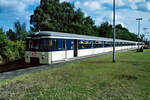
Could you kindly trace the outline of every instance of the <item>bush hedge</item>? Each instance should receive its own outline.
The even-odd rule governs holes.
[[[1,60],[8,61],[6,62],[11,61],[17,60],[24,57],[25,51],[25,42],[24,41],[20,41],[16,40],[17,41],[11,41],[13,40],[8,39],[2,30],[1,28],[0,31],[0,55],[2,56]]]

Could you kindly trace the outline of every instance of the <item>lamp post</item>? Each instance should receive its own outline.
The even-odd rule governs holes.
[[[116,60],[115,57],[115,44],[116,32],[115,19],[115,15],[116,11],[114,10],[116,10],[115,5],[115,0],[113,0],[113,62],[114,64]]]
[[[139,48],[140,50],[139,45],[140,40],[139,42],[140,34],[140,22],[142,19],[143,18],[138,18],[136,19],[138,22],[138,50],[136,51],[140,51]]]
[[[149,28],[143,28],[144,32],[145,39],[144,40],[147,45],[147,39],[146,38],[147,34],[146,30]]]

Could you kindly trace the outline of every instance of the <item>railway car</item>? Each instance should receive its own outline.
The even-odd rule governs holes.
[[[62,61],[70,60],[76,58],[84,57],[97,54],[111,52],[113,49],[113,39],[109,38],[105,38],[92,36],[81,35],[65,33],[56,32],[46,31],[42,31],[38,32],[34,32],[34,33],[27,36],[26,43],[25,62],[28,63],[37,62],[40,64],[51,64],[56,63]],[[115,42],[116,47],[116,51],[120,50],[133,49],[137,49],[138,47],[138,43],[133,41],[122,40],[116,39],[116,44]],[[140,43],[140,47],[144,44]]]

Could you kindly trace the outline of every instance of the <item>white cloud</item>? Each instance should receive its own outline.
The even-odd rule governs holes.
[[[79,7],[80,6],[80,2],[78,1],[75,2],[75,7]]]
[[[113,4],[113,0],[101,0],[100,3],[103,4],[107,4],[112,5]],[[124,0],[116,0],[116,5],[119,6],[124,6],[125,4]]]
[[[83,5],[85,6],[89,6],[89,2],[84,2]]]
[[[146,6],[149,11],[150,9],[150,2],[148,2]]]
[[[101,6],[99,2],[95,1],[90,1],[92,2],[84,2],[83,5],[91,10],[96,10],[101,9]]]
[[[126,5],[128,5],[132,8],[130,9],[137,10],[139,6],[139,3],[146,3],[146,0],[126,0]]]
[[[124,0],[117,0],[116,3],[118,6],[124,6],[125,4],[126,3],[122,1]]]
[[[88,14],[86,13],[84,13],[84,17],[88,17]]]
[[[40,0],[0,0],[0,9],[2,12],[6,12],[9,13],[7,12],[11,13],[15,12],[17,14],[21,14],[25,13],[27,8],[31,5],[37,4],[40,3]]]
[[[28,5],[32,5],[37,4],[41,1],[39,0],[21,0],[22,2]]]
[[[71,0],[60,0],[60,3],[65,2],[69,2]]]
[[[97,2],[92,2],[91,1],[90,8],[94,10],[99,9],[101,8],[100,4]]]
[[[133,3],[134,4],[130,4],[130,7],[135,10],[139,7],[137,5]]]
[[[134,3],[146,2],[146,0],[127,0],[127,2]]]
[[[103,3],[108,4],[112,5],[113,3],[113,1],[111,0],[101,0],[100,3],[105,4]]]
[[[1,22],[0,22],[2,27],[4,27],[4,30],[8,30],[9,28],[13,28],[13,24],[16,20],[20,20],[21,23],[24,22],[27,24],[27,28],[29,31],[29,27],[30,23],[29,22],[30,16],[33,12],[34,11],[30,10],[29,9],[30,6],[34,6],[40,4],[40,0],[0,0],[0,16]]]

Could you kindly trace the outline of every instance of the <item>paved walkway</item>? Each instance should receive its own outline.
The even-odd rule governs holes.
[[[41,65],[34,67],[27,68],[25,69],[21,69],[14,71],[0,73],[0,81],[9,79],[19,76],[27,74],[39,72],[45,70],[54,68],[62,66],[62,65],[66,63],[60,63],[62,64],[58,63],[58,64],[46,65]]]

